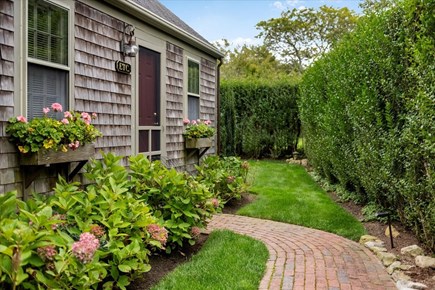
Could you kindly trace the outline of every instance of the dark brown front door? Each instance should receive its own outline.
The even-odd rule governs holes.
[[[144,153],[148,155],[153,159],[159,159],[161,154],[161,137],[160,93],[160,53],[148,49],[140,46],[139,51],[139,100],[138,104],[139,118],[138,147],[140,153]]]

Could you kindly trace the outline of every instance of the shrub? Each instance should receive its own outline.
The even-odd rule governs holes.
[[[150,206],[152,212],[162,223],[168,231],[168,240],[166,246],[166,250],[168,253],[177,247],[182,247],[185,241],[192,245],[195,243],[195,238],[196,234],[192,234],[193,228],[205,228],[207,221],[216,210],[216,206],[213,202],[213,196],[206,186],[198,182],[191,176],[186,173],[180,173],[173,169],[167,169],[158,161],[151,162],[142,154],[129,157],[131,173],[132,190],[135,194],[137,199],[141,200]]]
[[[220,100],[221,116],[219,127],[221,132],[220,147],[224,156],[229,156],[233,155],[254,157],[255,158],[268,156],[275,158],[289,154],[296,149],[300,129],[296,101],[298,93],[297,85],[289,81],[282,81],[236,80],[231,81],[223,81],[221,85],[221,96]]]
[[[310,67],[306,72],[300,86],[301,92],[299,106],[305,139],[305,153],[318,172],[333,182],[339,182],[345,189],[357,192],[361,201],[396,211],[403,223],[411,227],[429,249],[435,250],[435,185],[433,177],[435,154],[433,133],[435,129],[435,104],[433,84],[435,80],[435,36],[433,28],[435,24],[434,3],[411,0],[404,0],[384,11],[363,17],[353,33],[344,38],[336,48]]]
[[[239,158],[235,157],[227,157],[219,158],[219,156],[208,156],[202,162],[201,166],[196,166],[198,173],[196,178],[198,182],[202,183],[208,186],[211,192],[225,204],[232,199],[240,199],[242,193],[247,191],[247,176],[249,168],[249,165],[247,161],[243,161]]]

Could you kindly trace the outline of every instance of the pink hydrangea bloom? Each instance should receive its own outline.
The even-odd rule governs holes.
[[[73,117],[71,113],[69,111],[65,111],[64,114],[64,118],[70,118],[71,119]]]
[[[62,112],[62,105],[58,103],[54,103],[51,105],[51,109],[52,108],[54,112]]]
[[[168,231],[163,227],[158,226],[160,225],[155,224],[151,224],[147,226],[147,230],[149,234],[150,233],[152,239],[159,241],[162,245],[165,245],[167,241],[168,235]]]
[[[21,116],[21,115],[17,117],[17,119],[18,121],[23,123],[27,123],[27,119],[23,116]]]
[[[184,119],[183,120],[183,124],[185,125],[190,124],[190,120],[186,118]]]
[[[211,121],[210,120],[206,120],[205,119],[204,124],[209,125],[211,124]]]
[[[51,110],[47,107],[45,108],[43,108],[43,112],[45,115],[49,113],[50,111]]]
[[[72,244],[72,251],[73,255],[77,258],[83,263],[87,263],[92,261],[94,255],[98,248],[99,248],[100,244],[99,240],[92,234],[87,232],[80,234],[80,240]]]
[[[92,119],[96,119],[97,117],[97,113],[93,112],[92,115]]]
[[[97,238],[101,238],[105,233],[104,228],[98,225],[93,225],[92,227],[91,225],[90,233],[97,237]]]
[[[47,245],[49,246],[40,247],[37,249],[37,253],[41,258],[44,261],[53,261],[54,258],[57,253],[57,252],[54,245]]]
[[[211,201],[212,205],[216,208],[219,207],[219,200],[217,198],[213,198]]]
[[[192,125],[196,125],[197,123],[197,121],[196,120],[192,120],[191,123]]]
[[[69,124],[69,123],[68,119],[65,118],[60,121],[64,124]]]

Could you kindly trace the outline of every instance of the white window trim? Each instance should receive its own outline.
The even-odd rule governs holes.
[[[43,0],[49,3],[60,7],[68,11],[68,65],[63,65],[29,57],[28,56],[28,1],[24,0],[21,1],[14,1],[14,15],[16,31],[15,30],[16,35],[14,43],[15,51],[18,57],[14,65],[15,73],[14,77],[16,81],[15,83],[21,85],[16,85],[14,93],[15,109],[14,115],[22,115],[27,116],[27,111],[28,101],[27,97],[28,93],[27,89],[28,79],[28,65],[29,63],[42,65],[48,67],[64,70],[68,72],[68,104],[69,110],[74,110],[74,58],[74,24],[75,2],[74,0]]]

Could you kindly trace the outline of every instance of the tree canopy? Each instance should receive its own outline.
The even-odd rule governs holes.
[[[313,8],[293,9],[282,12],[281,17],[259,22],[256,26],[261,31],[257,37],[261,38],[264,37],[264,44],[270,51],[279,55],[284,62],[292,66],[295,71],[302,72],[307,65],[329,50],[342,36],[352,30],[357,21],[358,17],[353,11],[346,8],[335,9],[334,7],[322,6],[317,10]]]

